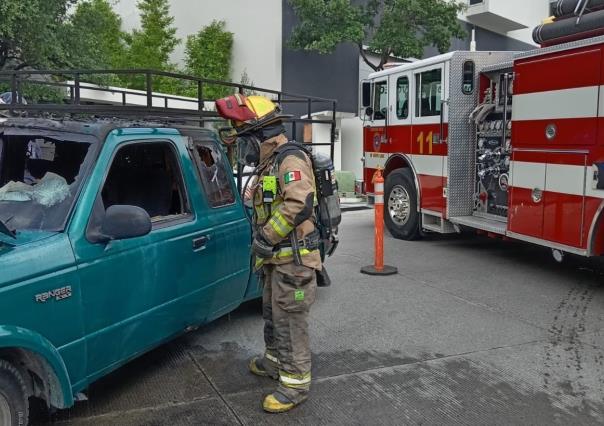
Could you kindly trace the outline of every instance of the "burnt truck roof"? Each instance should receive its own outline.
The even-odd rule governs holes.
[[[7,129],[16,129],[19,133],[29,130],[46,133],[63,133],[87,135],[88,137],[93,136],[98,143],[103,143],[109,133],[114,129],[131,128],[139,128],[143,129],[152,128],[177,129],[181,134],[201,133],[214,134],[211,130],[198,127],[184,126],[148,121],[117,119],[61,119],[39,118],[8,117],[6,118],[0,118],[0,133],[5,133]]]

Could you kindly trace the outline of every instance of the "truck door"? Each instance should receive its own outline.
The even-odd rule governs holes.
[[[442,102],[446,97],[445,63],[441,63],[423,68],[414,70],[413,75],[414,98],[413,103],[412,132],[411,136],[412,144],[412,161],[419,180],[421,192],[421,208],[433,211],[444,213],[444,204],[443,189],[445,185],[444,172],[444,160],[447,153],[446,144],[441,144],[440,129],[440,121]],[[444,123],[448,122],[448,118],[445,111]]]
[[[381,154],[383,145],[388,143],[387,137],[388,99],[388,77],[382,77],[375,80],[371,83],[371,106],[365,111],[364,130],[364,145],[365,159],[364,180],[367,192],[373,192],[372,178],[376,168],[383,167],[387,158]]]
[[[411,152],[412,146],[411,131],[413,99],[412,92],[412,74],[410,71],[403,73],[389,76],[389,91],[392,95],[389,100],[388,145],[382,150],[390,153],[394,153],[398,152],[407,154]]]
[[[545,187],[546,163],[534,161],[544,153],[527,151],[520,149],[513,149],[510,170],[510,196],[509,223],[508,227],[512,232],[533,237],[541,238],[543,231],[543,213],[544,209],[543,199]]]
[[[251,260],[250,256],[251,228],[239,198],[226,154],[211,133],[189,133],[191,151],[198,177],[198,189],[199,195],[195,195],[194,200],[196,211],[200,212],[200,217],[211,229],[211,236],[206,249],[211,263],[204,269],[203,274],[213,287],[208,312],[198,311],[201,307],[197,297],[188,297],[199,291],[194,281],[186,283],[183,294],[191,304],[190,308],[197,309],[195,316],[198,320],[209,320],[228,312],[241,303],[246,291],[250,274]]]
[[[73,237],[77,264],[81,281],[88,368],[88,378],[94,379],[135,355],[144,351],[186,328],[192,321],[192,311],[183,308],[184,302],[179,298],[191,287],[197,288],[197,293],[189,292],[189,296],[196,298],[195,313],[207,312],[211,305],[213,288],[211,282],[215,259],[205,256],[213,241],[212,226],[191,201],[197,195],[186,182],[196,182],[195,172],[190,161],[181,161],[188,156],[183,136],[168,134],[164,140],[155,134],[152,139],[142,135],[122,136],[112,133],[106,142],[86,191],[82,198],[74,219],[74,228],[87,231]],[[152,230],[147,236],[107,242],[97,242],[93,237],[100,228],[105,211],[110,205],[134,205],[145,209],[152,220]]]

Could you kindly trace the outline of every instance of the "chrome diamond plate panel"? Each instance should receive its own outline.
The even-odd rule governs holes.
[[[450,63],[449,86],[449,130],[448,153],[448,182],[447,217],[470,216],[473,211],[473,201],[475,182],[475,163],[476,133],[475,126],[468,121],[468,117],[478,103],[480,73],[484,67],[512,60],[514,52],[456,52],[453,56]],[[468,60],[473,60],[476,65],[475,89],[473,95],[463,95],[462,90],[463,63]]]

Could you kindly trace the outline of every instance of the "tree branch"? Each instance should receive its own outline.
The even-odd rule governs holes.
[[[372,63],[367,56],[365,52],[361,43],[359,43],[358,46],[360,54],[365,63],[372,69],[377,72],[380,68]]]

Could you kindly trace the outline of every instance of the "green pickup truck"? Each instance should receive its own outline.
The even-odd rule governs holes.
[[[29,397],[43,398],[51,408],[70,408],[81,392],[92,382],[168,339],[232,311],[244,301],[259,297],[260,289],[250,266],[251,229],[227,158],[213,132],[199,128],[156,125],[118,120],[54,120],[39,118],[0,118],[0,425],[27,425]]]

